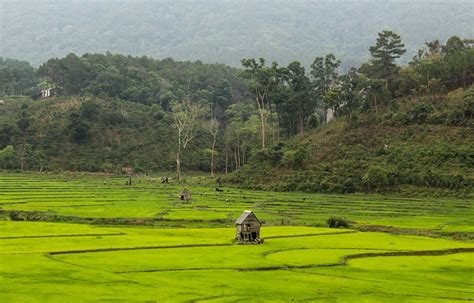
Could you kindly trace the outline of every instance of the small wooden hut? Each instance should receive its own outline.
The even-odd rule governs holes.
[[[239,218],[235,221],[236,227],[236,239],[239,243],[244,244],[259,244],[264,242],[260,237],[260,229],[261,223],[252,211],[248,210],[243,212]]]
[[[134,170],[133,166],[131,165],[124,165],[122,168],[122,172],[128,174],[133,174]]]
[[[184,188],[180,193],[180,200],[185,201],[189,201],[191,199],[191,195],[190,191],[186,188]]]

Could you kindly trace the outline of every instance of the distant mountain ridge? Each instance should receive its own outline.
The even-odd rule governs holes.
[[[370,1],[249,1],[111,1],[80,1],[68,0],[60,2],[49,0],[35,2],[2,0],[0,4],[0,56],[26,60],[37,65],[52,57],[61,57],[68,53],[104,52],[109,51],[135,55],[147,55],[157,58],[172,57],[179,60],[199,60],[212,63],[219,62],[239,67],[241,57],[262,57],[285,64],[293,60],[299,60],[308,66],[315,57],[331,52],[343,60],[343,67],[356,65],[367,59],[368,49],[375,39],[378,31],[390,29],[400,34],[408,50],[403,60],[408,61],[421,46],[420,42],[435,39],[445,40],[454,34],[468,39],[474,37],[474,6],[471,1]]]

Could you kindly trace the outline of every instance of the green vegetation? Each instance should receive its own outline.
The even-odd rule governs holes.
[[[0,57],[0,96],[9,95],[29,95],[32,93],[31,89],[37,85],[38,80],[34,70],[28,62],[12,59],[5,59]]]
[[[149,302],[281,302],[304,301],[393,302],[445,302],[474,300],[474,131],[474,42],[472,36],[472,7],[464,0],[455,4],[369,1],[217,2],[146,2],[105,0],[28,3],[8,1],[2,4],[1,36],[9,37],[0,59],[0,302],[144,301]],[[236,240],[235,221],[245,209],[254,211],[263,227],[259,231],[244,222]],[[220,64],[162,59],[172,53],[175,58],[227,62],[241,69]],[[382,18],[386,26],[375,36],[374,26]],[[239,243],[240,236],[250,234],[255,243]],[[110,50],[132,55],[113,54]]]
[[[352,301],[435,301],[470,300],[474,299],[472,271],[474,246],[472,242],[473,206],[470,200],[446,199],[408,199],[388,196],[334,195],[266,192],[225,188],[221,193],[210,187],[212,178],[195,176],[187,180],[193,199],[188,203],[180,202],[178,195],[182,183],[163,184],[151,177],[133,178],[133,186],[125,185],[126,178],[106,175],[68,174],[22,174],[10,173],[0,175],[0,211],[4,221],[0,221],[0,300],[8,302],[109,300],[132,301],[268,301],[313,300],[330,301],[342,299]],[[263,223],[262,236],[266,241],[260,245],[238,245],[233,242],[235,234],[233,223],[243,209],[253,209]],[[354,229],[335,229],[323,227],[330,216],[344,216]],[[390,233],[358,231],[369,228],[392,228]],[[11,216],[21,212],[23,216]]]
[[[178,147],[184,148],[180,159],[184,170],[209,170],[211,156],[217,152],[208,153],[207,149],[218,144],[222,150],[223,142],[222,129],[224,125],[238,119],[243,115],[246,119],[252,117],[252,108],[247,106],[247,85],[243,79],[239,78],[237,70],[226,66],[184,62],[176,62],[171,59],[159,60],[144,57],[138,58],[109,54],[103,55],[88,54],[81,57],[71,54],[62,59],[51,59],[35,71],[31,69],[31,76],[40,78],[35,87],[19,78],[6,78],[6,95],[14,91],[15,86],[27,86],[30,90],[22,90],[26,94],[32,94],[33,99],[39,98],[40,88],[52,88],[55,98],[35,100],[22,96],[5,96],[5,102],[0,105],[2,116],[0,120],[0,149],[13,148],[15,156],[1,157],[4,167],[34,170],[70,170],[118,172],[124,164],[132,164],[137,172],[173,170]],[[23,62],[18,62],[17,66],[11,63],[0,66],[5,75],[15,74]],[[224,157],[219,157],[214,165],[223,170]],[[189,115],[191,108],[198,108],[199,116]],[[178,128],[183,138],[178,145]],[[194,142],[198,143],[185,150],[184,146]],[[238,128],[240,124],[228,128]],[[207,126],[215,124],[214,129]]]
[[[223,188],[225,192],[217,192],[213,187],[214,181],[208,177],[194,177],[188,180],[189,184],[178,182],[163,184],[157,178],[133,178],[133,186],[125,185],[128,177],[94,176],[89,177],[71,174],[60,176],[45,174],[4,174],[0,181],[2,197],[2,212],[5,217],[17,216],[19,221],[30,216],[29,220],[50,221],[62,221],[99,224],[127,224],[131,225],[204,227],[209,226],[232,226],[235,219],[245,209],[250,208],[256,211],[263,222],[268,225],[298,225],[327,227],[326,220],[332,216],[343,217],[355,226],[374,225],[383,225],[401,228],[422,228],[441,233],[448,227],[451,233],[457,231],[464,232],[471,223],[472,205],[469,199],[402,198],[385,196],[345,195],[335,195],[265,192],[228,188]],[[178,193],[185,186],[190,188],[192,193],[192,203],[183,203],[179,200]]]
[[[384,31],[379,34],[375,45],[369,48],[372,59],[357,69],[353,68],[347,74],[339,76],[336,71],[340,63],[332,54],[314,59],[309,76],[297,61],[284,68],[279,68],[275,62],[268,68],[263,60],[246,59],[241,61],[245,68],[244,76],[250,79],[250,88],[254,92],[260,114],[261,126],[262,149],[254,153],[245,166],[227,179],[231,183],[256,189],[291,190],[346,193],[357,192],[414,192],[413,187],[428,194],[434,193],[467,196],[472,195],[473,181],[473,159],[472,148],[474,141],[472,130],[473,76],[472,59],[474,55],[472,41],[453,36],[442,46],[438,40],[426,43],[426,47],[405,67],[398,67],[394,61],[406,52],[399,35],[390,31]],[[270,131],[286,131],[289,137],[295,134],[297,129],[300,136],[285,142],[278,142],[269,147],[265,144],[268,107],[269,111]],[[305,129],[316,121],[318,126],[318,113],[322,105],[326,113],[331,110],[339,119],[306,134]],[[277,125],[273,124],[272,102],[275,106],[278,119]],[[292,112],[282,105],[293,105]]]
[[[186,171],[208,171],[213,178],[218,173],[236,172],[223,181],[251,188],[289,191],[293,190],[335,193],[374,192],[399,192],[413,194],[472,196],[473,183],[472,131],[474,115],[473,71],[474,41],[453,36],[443,44],[437,40],[430,41],[406,66],[398,66],[396,62],[407,50],[398,33],[386,30],[379,33],[374,45],[369,48],[371,59],[357,68],[352,68],[345,74],[339,74],[340,61],[332,54],[315,58],[308,72],[298,60],[281,67],[276,61],[270,64],[263,58],[242,60],[242,71],[222,65],[184,62],[110,54],[70,54],[63,58],[50,59],[36,70],[25,68],[24,62],[2,60],[2,75],[12,75],[29,70],[30,77],[10,77],[4,87],[14,91],[36,79],[37,86],[31,88],[33,99],[42,96],[33,93],[41,88],[50,88],[56,97],[34,101],[24,96],[8,96],[0,108],[0,159],[4,169],[85,171],[119,173],[124,165],[132,165],[137,174],[176,170],[176,179],[181,179]]]
[[[403,60],[407,61],[416,54],[423,41],[437,38],[445,41],[454,34],[472,38],[473,16],[472,2],[466,0],[432,1],[428,4],[424,1],[277,1],[250,1],[238,2],[206,1],[178,2],[169,0],[156,2],[115,1],[85,2],[44,0],[40,2],[6,1],[3,5],[1,36],[9,38],[2,43],[2,56],[23,59],[38,65],[50,58],[61,57],[71,52],[78,54],[109,51],[140,56],[145,55],[161,58],[172,57],[178,60],[202,60],[209,63],[219,62],[235,66],[240,66],[240,57],[263,57],[287,64],[298,58],[308,67],[316,56],[333,53],[342,60],[345,68],[360,64],[367,58],[367,50],[375,38],[378,31],[385,29],[396,31],[406,40],[407,53]]]
[[[467,91],[457,90],[445,96],[418,98],[410,98],[399,100],[395,107],[386,107],[383,115],[372,113],[335,120],[313,132],[293,139],[286,143],[262,152],[237,173],[229,177],[230,182],[249,188],[279,190],[284,191],[290,190],[347,193],[354,192],[395,192],[407,194],[436,195],[455,195],[472,197],[474,182],[473,151],[474,142],[472,119],[455,121],[450,118],[462,114],[472,89]]]

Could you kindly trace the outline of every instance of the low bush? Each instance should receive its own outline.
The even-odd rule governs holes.
[[[350,226],[349,221],[341,217],[337,217],[331,216],[333,217],[328,218],[326,222],[327,222],[327,225],[331,228],[349,228]]]

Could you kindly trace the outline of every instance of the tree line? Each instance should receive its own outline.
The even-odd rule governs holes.
[[[428,42],[410,62],[408,66],[398,66],[396,60],[402,56],[406,51],[399,35],[391,31],[379,32],[375,45],[370,47],[371,60],[356,68],[351,68],[347,73],[339,75],[338,70],[341,62],[332,54],[315,58],[308,73],[299,61],[295,61],[284,67],[279,67],[277,61],[268,66],[263,58],[241,60],[244,68],[242,76],[249,80],[251,90],[254,94],[255,103],[259,113],[261,125],[261,147],[266,147],[267,130],[270,130],[270,136],[275,143],[283,133],[287,137],[302,133],[325,122],[325,113],[329,110],[334,111],[336,116],[351,116],[355,113],[369,111],[378,112],[380,107],[385,106],[398,98],[407,96],[442,93],[460,87],[466,87],[472,84],[474,77],[474,40],[464,40],[453,35],[443,46],[438,40]]]
[[[400,35],[391,31],[384,31],[379,33],[374,45],[369,48],[371,59],[357,68],[351,68],[345,73],[340,73],[340,61],[332,54],[316,57],[308,69],[296,60],[283,67],[276,62],[268,64],[264,58],[250,58],[241,60],[242,69],[236,69],[218,64],[204,64],[200,62],[177,62],[171,59],[158,60],[147,57],[136,57],[111,54],[87,54],[80,56],[70,54],[63,58],[50,59],[35,70],[26,62],[8,59],[0,59],[1,93],[5,95],[30,95],[36,99],[41,88],[53,88],[58,96],[78,96],[97,99],[106,102],[121,100],[146,105],[160,119],[167,122],[174,138],[166,138],[166,144],[174,146],[173,156],[176,166],[176,177],[181,177],[182,156],[195,146],[202,148],[201,156],[209,159],[210,172],[213,176],[217,171],[226,172],[239,169],[262,148],[267,148],[295,135],[304,133],[326,122],[328,110],[338,117],[355,118],[358,113],[372,111],[377,114],[381,108],[391,104],[401,97],[440,93],[457,88],[471,85],[474,77],[474,41],[452,36],[444,45],[437,40],[426,43],[426,47],[420,50],[407,66],[398,66],[397,61],[406,51]],[[18,160],[23,158],[20,154],[28,154],[22,146],[34,147],[27,139],[27,110],[22,110],[13,127],[5,130],[0,148],[5,150],[11,141],[22,142],[16,147]],[[80,112],[72,112],[68,118],[68,131],[66,135],[71,144],[87,144],[87,106]],[[4,165],[12,165],[12,151],[8,148],[2,157]],[[44,160],[43,151],[38,151],[33,158],[43,167]],[[24,140],[10,140],[15,136]],[[191,164],[188,168],[197,168]]]

